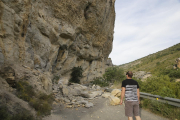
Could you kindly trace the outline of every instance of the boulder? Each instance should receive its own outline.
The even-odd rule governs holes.
[[[112,96],[119,97],[121,96],[121,90],[117,89],[114,89],[111,93]]]
[[[87,98],[94,98],[98,96],[101,96],[102,95],[102,91],[95,91],[90,93],[86,91],[85,92],[81,92],[81,96]]]
[[[62,90],[63,96],[68,96],[70,92],[70,91],[67,86],[63,86]]]
[[[88,108],[93,107],[93,103],[89,103],[89,101],[86,105],[85,103],[85,107]]]
[[[100,90],[102,88],[98,85],[93,85],[92,88],[94,90]]]
[[[93,107],[93,103],[89,102],[85,100],[80,101],[77,103],[81,104],[84,104],[86,108]]]
[[[118,97],[110,96],[109,95],[109,100],[111,105],[119,105],[120,103],[120,99]]]
[[[78,90],[83,91],[87,90],[88,87],[80,84],[74,83],[72,83],[71,87]]]
[[[81,94],[82,97],[87,98],[91,98],[91,95],[86,91],[82,91]]]
[[[108,97],[111,96],[111,93],[106,93],[102,94],[102,97],[106,98],[110,98]]]
[[[179,67],[180,69],[180,58],[177,58],[176,61],[178,69]]]
[[[73,88],[75,89],[71,88],[70,91],[71,91],[70,95],[71,94],[74,96],[80,96],[81,95],[81,91],[79,89]]]
[[[12,87],[15,87],[15,82],[16,84],[15,77],[15,70],[10,66],[6,66],[8,67],[3,67],[0,71],[0,76],[6,80],[8,84]]]
[[[142,79],[140,80],[145,81],[147,78],[152,76],[151,72],[141,71],[137,71],[139,72],[135,72],[133,76],[138,79]]]
[[[93,91],[95,92],[91,92],[90,97],[90,98],[94,98],[102,95],[102,91]]]
[[[19,114],[24,112],[22,111],[25,111],[34,116],[36,116],[36,112],[35,109],[32,108],[28,103],[29,102],[26,102],[19,98],[13,94],[2,89],[0,89],[0,107],[3,106],[7,106],[7,112],[11,114],[12,115],[14,115]]]

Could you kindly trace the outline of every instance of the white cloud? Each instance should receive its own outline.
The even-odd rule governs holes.
[[[111,59],[112,57],[113,64],[118,65],[130,62],[132,61],[148,55],[164,49],[176,44],[180,42],[180,2],[176,0],[153,0],[149,1],[139,0],[133,1],[135,0],[130,0],[124,1],[116,0],[116,12],[115,31],[113,45],[113,49],[110,55]]]

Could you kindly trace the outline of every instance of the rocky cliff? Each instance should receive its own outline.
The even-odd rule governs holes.
[[[51,92],[52,80],[53,76],[59,76],[61,80],[68,80],[70,76],[71,70],[74,67],[81,66],[83,69],[83,77],[81,80],[82,83],[86,83],[90,81],[95,77],[101,76],[104,73],[108,57],[112,49],[113,33],[115,17],[115,13],[114,6],[115,0],[44,0],[1,0],[0,3],[0,65],[3,70],[10,66],[14,71],[13,78],[8,76],[8,79],[13,80],[19,80],[23,78],[29,80],[32,85],[40,89],[43,88],[47,92]],[[1,75],[6,73],[6,71],[1,71]],[[2,78],[7,80],[7,76]]]

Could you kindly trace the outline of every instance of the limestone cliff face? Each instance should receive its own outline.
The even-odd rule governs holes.
[[[115,0],[1,0],[0,3],[0,66],[8,64],[24,65],[28,67],[32,70],[37,70],[42,73],[46,73],[51,74],[58,76],[62,79],[68,79],[72,68],[77,66],[81,66],[84,70],[83,77],[81,81],[83,83],[93,80],[94,77],[101,76],[104,72],[105,65],[108,57],[112,49],[112,43],[113,39],[115,15],[114,6]]]

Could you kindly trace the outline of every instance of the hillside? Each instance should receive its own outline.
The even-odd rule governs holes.
[[[178,44],[177,44],[171,47],[166,49],[153,54],[151,54],[149,55],[134,61],[126,64],[120,65],[119,67],[124,69],[125,71],[130,70],[135,72],[140,71],[144,71],[154,73],[161,71],[161,70],[173,68],[173,64],[174,65],[177,63],[175,62],[177,58],[180,58],[180,43]]]
[[[141,92],[150,93],[150,94],[159,95],[163,97],[168,97],[173,98],[180,99],[180,69],[179,71],[180,65],[180,59],[177,58],[180,58],[180,43],[166,49],[153,54],[151,54],[142,58],[126,64],[120,65],[119,67],[124,69],[126,71],[133,71],[134,75],[134,79],[139,83],[140,89]],[[147,99],[142,99],[141,97],[141,104],[142,108],[147,109],[152,112],[156,114],[159,114],[168,118],[180,120],[180,108],[176,107],[173,107],[169,105],[160,103],[161,102],[154,101]],[[177,66],[179,67],[174,67]]]

